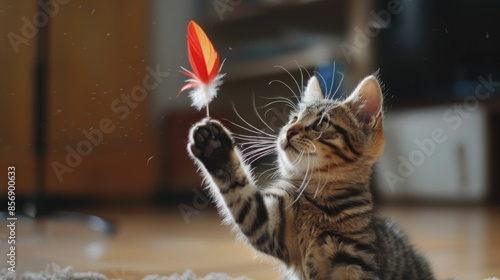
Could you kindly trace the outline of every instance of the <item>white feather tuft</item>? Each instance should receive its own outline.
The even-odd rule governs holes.
[[[199,110],[200,110],[209,104],[217,95],[218,89],[222,83],[222,79],[226,74],[218,74],[213,81],[208,84],[202,84],[199,80],[195,79],[189,79],[185,81],[197,84],[189,93],[189,95],[192,101],[192,106]]]

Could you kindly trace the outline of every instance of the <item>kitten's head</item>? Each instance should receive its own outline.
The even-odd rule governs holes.
[[[378,80],[373,76],[369,76],[362,80],[348,98],[343,101],[326,99],[317,80],[313,75],[302,95],[302,99],[296,111],[291,112],[289,121],[280,131],[278,141],[279,161],[283,172],[302,174],[308,171],[321,170],[334,173],[336,169],[345,168],[371,168],[377,157],[382,153],[385,142],[383,132],[383,114],[382,107],[383,99],[381,89]]]

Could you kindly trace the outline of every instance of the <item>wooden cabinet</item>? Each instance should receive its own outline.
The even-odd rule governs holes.
[[[149,60],[148,1],[72,1],[52,0],[52,12],[45,12],[50,18],[48,27],[47,86],[46,162],[45,169],[48,196],[80,196],[115,199],[144,197],[150,195],[158,180],[158,165],[156,133],[152,127],[148,109],[149,96],[157,83],[165,82],[163,69]],[[18,187],[20,194],[29,195],[37,183],[33,179],[33,78],[36,36],[26,45],[20,45],[17,55],[6,45],[4,36],[1,50],[6,60],[1,70],[2,98],[0,104],[4,117],[0,120],[2,171],[6,163],[18,165]],[[22,18],[32,19],[40,4],[34,1],[8,1],[0,10],[6,11],[1,17],[3,33],[16,32],[23,23]]]
[[[14,165],[17,170],[16,174],[17,194],[22,196],[33,192],[34,181],[33,138],[33,82],[36,41],[32,38],[21,40],[22,33],[20,29],[23,23],[21,18],[33,15],[36,11],[35,1],[0,1],[0,110],[1,114],[0,121],[0,185],[2,189],[1,195],[4,196],[5,191],[7,166]]]

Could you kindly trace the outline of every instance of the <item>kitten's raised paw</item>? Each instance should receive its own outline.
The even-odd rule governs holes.
[[[224,127],[219,122],[211,120],[205,120],[192,127],[190,134],[190,140],[188,147],[189,152],[196,158],[201,161],[208,171],[213,172],[220,170],[225,170],[230,160],[230,154],[234,147],[233,141]]]

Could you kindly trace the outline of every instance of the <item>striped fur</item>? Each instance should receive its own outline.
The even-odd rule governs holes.
[[[193,127],[190,133],[189,152],[206,177],[222,214],[254,249],[284,262],[284,279],[434,279],[426,259],[415,251],[397,227],[378,216],[375,212],[369,185],[373,164],[382,151],[384,144],[383,127],[382,96],[378,82],[372,75],[362,81],[349,98],[343,102],[324,99],[317,80],[312,78],[303,94],[302,102],[279,133],[276,143],[279,167],[279,178],[267,186],[259,187],[255,183],[248,166],[244,162],[230,132],[218,122],[213,120],[204,120]]]

